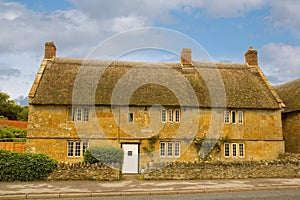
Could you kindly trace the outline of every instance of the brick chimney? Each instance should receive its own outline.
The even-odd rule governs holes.
[[[181,54],[181,64],[184,66],[188,66],[192,65],[192,50],[189,48],[183,48]]]
[[[44,59],[53,59],[51,58],[56,57],[56,47],[54,43],[55,42],[46,42],[45,44],[45,48]]]
[[[258,60],[257,53],[256,49],[255,51],[251,45],[248,50],[245,54],[245,59],[246,63],[249,63],[247,64],[251,66],[256,65],[257,67],[258,63]]]

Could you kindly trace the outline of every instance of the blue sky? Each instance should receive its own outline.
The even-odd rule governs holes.
[[[115,0],[106,1],[102,0],[34,0],[30,1],[24,0],[13,1],[9,0],[0,0],[0,90],[8,93],[14,98],[27,95],[33,82],[43,56],[44,46],[45,41],[54,41],[57,47],[57,57],[74,57],[85,58],[93,48],[115,35],[137,28],[150,27],[160,27],[180,32],[201,45],[207,52],[213,61],[244,63],[244,52],[251,46],[258,50],[260,67],[274,86],[300,77],[300,0],[226,0],[172,0],[168,1],[162,0],[151,1],[145,0],[133,0],[129,1]],[[139,55],[133,54],[127,58],[148,60],[168,60],[164,54],[160,59],[159,53],[144,51]],[[145,34],[144,38],[154,38],[153,36]],[[188,47],[183,44],[179,42],[178,46]],[[137,42],[133,39],[126,44]],[[162,45],[165,41],[155,41]]]

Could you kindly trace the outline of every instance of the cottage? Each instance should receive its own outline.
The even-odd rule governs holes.
[[[82,161],[84,152],[89,146],[102,145],[115,145],[124,148],[124,158],[123,173],[138,173],[151,161],[157,162],[182,161],[194,161],[200,159],[225,160],[256,160],[277,158],[278,154],[284,152],[284,145],[281,120],[281,112],[284,105],[258,66],[257,51],[251,48],[245,53],[246,63],[239,64],[229,63],[209,63],[192,60],[192,49],[183,48],[179,63],[134,62],[89,60],[56,57],[56,45],[52,42],[47,42],[45,46],[45,55],[29,95],[29,121],[27,139],[27,148],[29,152],[45,153],[61,162],[75,162]]]
[[[286,152],[295,153],[300,153],[300,98],[300,78],[278,86],[277,85],[276,89],[278,93],[286,105],[286,109],[283,111],[282,115],[283,131],[285,142],[285,148]]]

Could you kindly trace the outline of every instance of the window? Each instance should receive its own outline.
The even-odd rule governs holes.
[[[243,158],[245,153],[244,143],[225,143],[224,146],[224,155],[225,157],[229,157],[232,156],[233,158],[239,156],[241,158]],[[230,148],[231,146],[231,150]]]
[[[225,143],[224,146],[224,156],[226,157],[230,157],[230,144],[229,143]]]
[[[133,122],[133,113],[129,113],[128,116],[128,122]]]
[[[81,121],[82,111],[82,109],[81,108],[77,108],[77,121]]]
[[[160,142],[160,157],[180,157],[180,142]]]
[[[179,142],[175,142],[174,145],[174,156],[176,157],[180,157],[180,143]]]
[[[230,123],[230,112],[229,111],[225,111],[224,114],[224,121],[226,124]]]
[[[75,108],[71,108],[70,111],[70,121],[88,121],[89,119],[89,108],[82,108],[79,107]]]
[[[84,121],[88,121],[89,115],[89,109],[88,108],[84,108]]]
[[[231,123],[234,124],[243,124],[243,111],[224,111],[224,123],[227,124]]]
[[[167,149],[167,155],[168,157],[172,157],[173,155],[173,143],[171,142],[166,143],[168,144]]]
[[[83,142],[82,153],[83,156],[88,147],[88,142]]]
[[[243,124],[243,111],[238,111],[238,122],[239,124]]]
[[[74,141],[69,141],[67,147],[68,148],[67,153],[68,157],[79,157],[83,156],[84,153],[88,147],[88,142]]]
[[[74,151],[73,148],[73,142],[68,142],[68,156],[73,156]]]
[[[175,111],[175,122],[180,122],[180,111],[181,110],[177,109]]]
[[[239,143],[239,157],[244,157],[244,144],[243,143]]]
[[[160,145],[160,157],[165,157],[166,155],[166,143],[165,142],[161,142]]]
[[[81,147],[80,149],[81,146],[81,143],[79,142],[75,142],[75,156],[78,157],[81,155],[81,150],[80,152]]]
[[[234,143],[232,145],[232,156],[235,157],[237,156],[237,145],[238,144]]]
[[[231,111],[231,121],[234,125],[236,122],[236,111]]]
[[[164,124],[166,121],[166,111],[167,110],[163,109],[161,111],[161,120]]]
[[[173,122],[173,110],[171,109],[168,110],[168,116],[169,114],[168,119],[169,117],[169,122]]]

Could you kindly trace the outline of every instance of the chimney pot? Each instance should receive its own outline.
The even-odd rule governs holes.
[[[258,64],[257,50],[254,50],[252,46],[250,46],[248,51],[245,54],[245,60],[248,65],[253,66],[257,66]]]
[[[52,58],[56,57],[56,47],[54,43],[55,42],[46,42],[45,44],[45,48],[44,59],[52,59]]]
[[[183,66],[192,65],[192,50],[189,48],[183,48],[181,54],[181,63]]]

